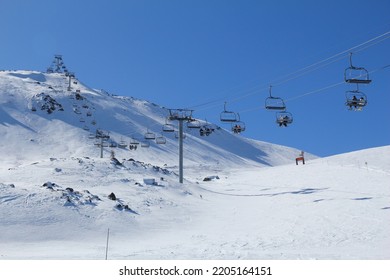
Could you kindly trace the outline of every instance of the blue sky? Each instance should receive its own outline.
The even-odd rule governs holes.
[[[0,69],[12,69],[44,70],[50,65],[54,54],[62,54],[66,65],[82,81],[89,86],[120,95],[128,95],[147,100],[169,108],[193,108],[195,117],[214,122],[226,128],[230,127],[219,122],[219,116],[226,100],[228,109],[239,113],[247,128],[243,136],[298,148],[322,156],[390,144],[390,131],[388,123],[390,112],[390,67],[379,69],[390,64],[390,35],[364,45],[353,54],[354,66],[362,66],[371,72],[372,84],[359,87],[367,96],[369,105],[360,112],[351,112],[345,108],[345,92],[356,87],[342,83],[344,70],[349,64],[347,50],[390,31],[390,0],[357,1],[333,0],[328,1],[192,0],[112,0],[108,1],[8,0],[0,0],[0,28],[2,36],[0,47]],[[264,110],[269,84],[273,85],[272,94],[285,99],[288,111],[294,115],[294,123],[288,128],[279,128],[275,123],[275,113]],[[302,75],[288,75],[313,64],[321,67],[315,71],[311,68]],[[340,84],[318,92],[313,92],[340,83]],[[335,55],[335,59],[320,63]]]

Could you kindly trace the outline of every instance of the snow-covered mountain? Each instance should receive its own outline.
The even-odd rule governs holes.
[[[148,149],[139,145],[137,149],[104,147],[104,157],[100,159],[100,151],[91,135],[98,129],[109,132],[111,141],[118,144],[135,140],[142,142],[146,133],[161,135],[161,128],[166,123],[167,109],[148,102],[129,97],[113,96],[102,91],[89,88],[76,79],[71,80],[72,89],[68,92],[69,80],[64,74],[26,71],[2,71],[0,75],[0,134],[2,139],[0,169],[0,259],[102,259],[105,255],[106,233],[110,229],[109,259],[388,259],[390,240],[388,233],[390,229],[390,146],[376,148],[325,158],[306,155],[306,165],[295,165],[294,159],[300,152],[296,149],[257,141],[233,134],[213,124],[214,132],[209,136],[199,136],[199,130],[187,130],[184,148],[185,184],[179,184],[177,175],[178,143],[173,133],[164,133],[167,143],[162,145],[150,140]],[[110,150],[114,150],[116,160],[110,160]]]
[[[178,164],[178,145],[175,133],[163,132],[162,128],[167,122],[168,110],[155,104],[130,97],[108,95],[105,91],[88,88],[75,78],[70,79],[62,73],[45,73],[30,71],[2,71],[0,75],[0,117],[2,126],[0,132],[5,144],[0,149],[1,154],[5,155],[7,160],[17,162],[24,159],[33,160],[38,158],[79,156],[100,157],[100,150],[94,145],[95,139],[89,139],[89,135],[99,129],[109,133],[113,142],[119,143],[123,140],[127,145],[134,139],[140,142],[144,141],[145,134],[152,133],[157,137],[164,137],[168,142],[162,146],[153,141],[148,141],[150,148],[138,149],[134,152],[127,149],[115,149],[118,158],[134,158],[151,164],[173,166]],[[274,166],[291,162],[298,154],[299,150],[272,144],[250,140],[222,129],[216,125],[210,124],[215,132],[209,135],[201,137],[198,129],[187,129],[184,149],[186,166],[205,164],[214,166],[220,164],[224,166],[247,164]],[[107,147],[104,153],[109,156],[111,148]],[[167,124],[178,126],[174,122]],[[196,111],[192,117],[196,118]],[[71,90],[67,91],[70,84]],[[201,120],[201,124],[207,124]]]

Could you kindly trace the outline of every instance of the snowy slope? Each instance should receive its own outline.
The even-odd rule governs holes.
[[[7,144],[0,148],[0,152],[6,155],[7,160],[15,163],[38,156],[42,158],[57,157],[82,156],[97,157],[101,154],[94,144],[94,140],[88,139],[89,134],[98,128],[109,132],[112,140],[118,143],[123,140],[127,143],[133,138],[142,141],[145,133],[151,132],[158,136],[162,135],[167,138],[167,145],[157,145],[154,141],[150,142],[151,148],[134,151],[116,149],[118,158],[137,157],[138,160],[154,164],[172,166],[177,165],[178,159],[177,152],[178,148],[177,141],[173,133],[162,133],[162,127],[165,123],[168,115],[168,110],[152,103],[130,97],[112,96],[103,91],[94,90],[83,85],[80,81],[72,80],[71,84],[72,90],[68,91],[68,79],[64,74],[56,73],[51,74],[29,71],[2,71],[0,75],[0,134]],[[185,162],[187,166],[198,165],[201,161],[213,165],[221,163],[225,166],[247,163],[258,165],[276,165],[290,163],[300,151],[295,149],[247,139],[229,132],[214,125],[215,132],[208,137],[200,137],[198,130],[190,129],[186,130],[185,149]],[[53,106],[49,114],[47,106]],[[107,148],[105,153],[108,154],[111,149]],[[79,92],[80,99],[75,95]],[[38,111],[32,112],[32,107]]]
[[[390,179],[390,146],[309,161],[305,166],[292,164],[274,167],[230,169],[218,173],[219,178],[208,182],[198,181],[194,170],[192,180],[179,187],[174,175],[134,162],[125,162],[123,167],[112,165],[108,160],[79,158],[63,159],[59,158],[25,165],[0,173],[4,183],[0,184],[0,209],[2,216],[0,227],[0,256],[4,259],[104,259],[106,230],[111,228],[110,258],[115,259],[389,259]],[[142,181],[145,177],[165,180],[157,180],[158,185],[147,185]],[[112,191],[118,197],[116,202],[107,198]],[[115,208],[117,204],[128,205],[128,210]],[[56,184],[48,188],[45,179]],[[363,159],[367,164],[361,165]]]
[[[208,139],[188,130],[185,146],[185,184],[177,184],[177,142],[173,135],[166,135],[168,143],[163,146],[152,143],[150,148],[133,151],[115,148],[117,162],[109,159],[109,147],[102,159],[89,134],[83,127],[87,122],[80,123],[80,114],[74,113],[73,108],[79,109],[86,120],[95,119],[98,127],[111,131],[110,135],[119,142],[121,138],[140,137],[149,130],[158,133],[164,123],[165,109],[145,101],[111,95],[85,87],[79,82],[71,86],[80,90],[83,100],[70,99],[65,77],[58,75],[27,71],[0,72],[0,135],[5,144],[1,146],[0,179],[0,259],[103,259],[105,255],[106,232],[110,229],[109,259],[389,259],[390,201],[390,146],[376,148],[320,159],[309,155],[305,165],[296,166],[294,160],[298,150],[248,139],[218,128]],[[43,110],[31,111],[31,106],[41,107],[44,101],[35,96],[44,91],[62,105],[63,111],[58,110],[59,106],[50,114]],[[155,184],[147,184],[146,179],[155,179]],[[108,198],[111,193],[115,194],[116,200]],[[94,112],[89,118],[86,114],[87,110]],[[212,181],[202,181],[207,175]]]

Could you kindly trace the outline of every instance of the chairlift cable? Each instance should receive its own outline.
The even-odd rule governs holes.
[[[289,98],[284,100],[287,104],[287,102],[302,98],[303,97],[317,93],[331,88],[336,87],[345,83],[344,79],[343,81],[332,84],[324,87],[307,92],[300,95]],[[263,107],[265,106],[258,106],[253,108],[242,110],[239,112],[244,113],[249,112],[257,110],[267,110]],[[381,67],[379,67],[373,70],[369,71],[369,74],[371,74],[385,69],[390,67],[390,63],[386,65]]]
[[[348,56],[351,51],[355,51],[353,52],[356,53],[360,52],[381,42],[390,38],[390,31],[386,32],[357,45],[340,52],[336,54],[293,72],[282,76],[279,78],[275,79],[273,84],[278,86],[300,77],[322,68],[328,65],[336,62],[343,59]],[[211,100],[194,106],[190,106],[189,108],[196,108],[211,105],[207,107],[202,109],[196,109],[199,110],[205,110],[219,106],[221,104],[214,104],[222,101],[223,100],[229,100],[230,103],[233,103],[258,93],[264,90],[262,86],[260,90],[256,85],[253,90],[244,94],[232,99],[227,96]],[[282,80],[278,82],[278,80]]]

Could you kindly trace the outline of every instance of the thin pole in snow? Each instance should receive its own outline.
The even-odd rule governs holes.
[[[100,147],[101,151],[100,149],[100,158],[103,158],[103,138],[101,138]]]
[[[109,227],[107,233],[106,249],[105,260],[109,259],[108,258],[108,252],[109,238]]]
[[[179,119],[178,122],[179,120],[179,183],[183,183],[183,119]]]

